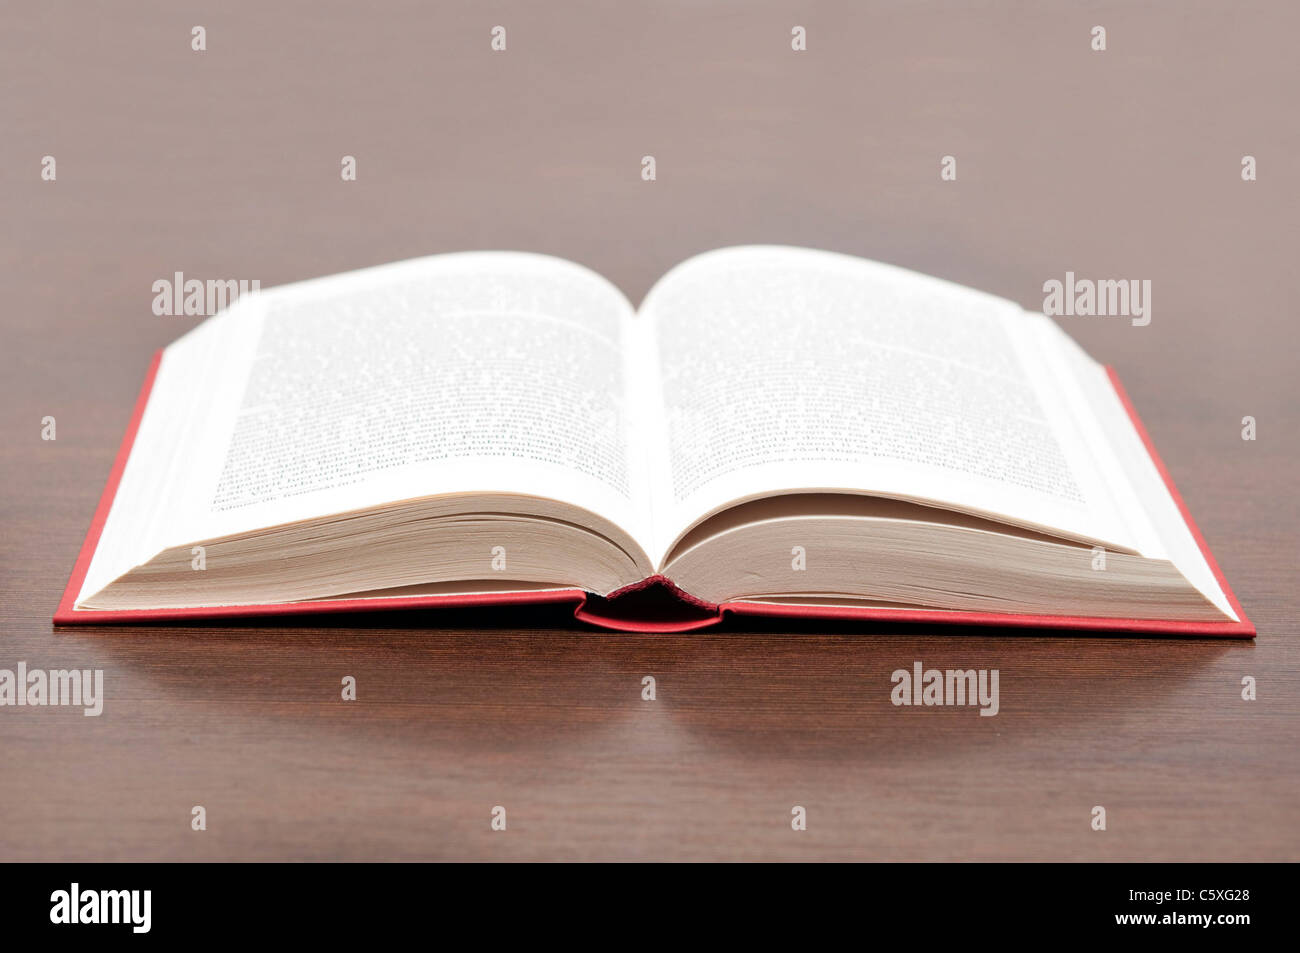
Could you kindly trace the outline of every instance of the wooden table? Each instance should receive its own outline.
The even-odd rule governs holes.
[[[441,11],[427,5],[34,6],[0,13],[0,265],[4,281],[0,666],[103,668],[109,697],[99,719],[68,709],[0,708],[0,859],[27,859],[1300,859],[1299,652],[1296,585],[1298,400],[1295,277],[1300,167],[1295,109],[1297,12],[1278,5],[1169,2],[1124,8],[912,9],[904,3],[674,5],[640,11],[591,2],[558,10],[523,1]],[[1120,373],[1190,507],[1260,633],[1255,643],[791,624],[677,636],[627,636],[577,628],[557,612],[414,614],[270,624],[58,629],[49,624],[152,354],[197,320],[152,314],[152,281],[173,275],[258,278],[264,286],[428,253],[475,248],[531,249],[576,259],[607,275],[637,300],[672,263],[711,247],[750,241],[813,245],[890,261],[1041,306],[1043,281],[1064,275],[1151,278],[1153,323],[1063,317],[1065,329]],[[889,672],[915,662],[1001,670],[1001,714],[891,706]],[[359,679],[356,703],[339,700],[344,674]],[[1092,25],[1108,27],[1108,50],[1090,50]],[[808,51],[790,50],[791,26],[807,27]],[[956,156],[958,180],[940,181],[941,156]],[[508,28],[506,52],[488,48],[495,24]],[[489,830],[495,805],[508,808],[507,832]],[[357,181],[340,180],[342,156],[357,157]],[[1258,158],[1258,182],[1240,178],[1245,154]],[[1258,701],[1241,700],[1242,676],[1258,679]],[[658,700],[641,701],[642,676],[656,676]],[[1240,439],[1242,416],[1258,419],[1258,440]],[[1090,829],[1092,806],[1108,809],[1107,831]],[[207,831],[191,831],[192,806],[207,808]],[[808,830],[791,831],[793,805],[807,808]],[[656,156],[657,180],[641,180],[641,156]],[[191,50],[193,25],[206,27],[206,51]],[[40,439],[44,416],[57,418],[57,440]],[[44,155],[56,157],[56,181],[41,180]]]

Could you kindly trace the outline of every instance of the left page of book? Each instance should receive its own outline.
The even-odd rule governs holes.
[[[521,253],[484,252],[436,256],[288,285],[248,297],[198,327],[166,349],[131,455],[79,600],[168,547],[434,495],[503,493],[557,500],[589,511],[637,539],[648,537],[647,466],[629,420],[631,354],[625,344],[634,311],[617,287],[581,266],[555,258]]]

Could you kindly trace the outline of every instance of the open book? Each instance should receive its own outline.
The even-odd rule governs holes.
[[[56,621],[69,623],[484,603],[574,601],[580,618],[621,628],[682,629],[709,624],[728,612],[1251,635],[1254,631],[1222,579],[1112,375],[1080,350],[1050,319],[1006,300],[891,266],[816,250],[759,246],[715,250],[677,265],[636,309],[612,283],[573,262],[520,252],[444,254],[280,287],[242,298],[160,352]],[[672,599],[646,599],[646,586]]]

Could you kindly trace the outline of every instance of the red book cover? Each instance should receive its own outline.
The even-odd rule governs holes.
[[[161,350],[153,358],[105,488],[53,620],[56,625],[98,624],[302,615],[420,608],[569,603],[578,621],[610,629],[631,632],[682,632],[714,626],[727,617],[772,617],[952,624],[1041,629],[1063,629],[1117,633],[1252,638],[1256,632],[1222,573],[1112,367],[1107,369],[1111,382],[1189,529],[1240,622],[1200,622],[975,612],[929,609],[774,604],[742,601],[715,605],[697,600],[662,576],[654,576],[602,598],[578,589],[339,599],[268,605],[132,610],[87,610],[74,607],[105,524],[134,443],[162,357]]]

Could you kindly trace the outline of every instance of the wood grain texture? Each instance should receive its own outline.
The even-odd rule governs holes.
[[[0,666],[104,668],[108,701],[99,719],[66,709],[0,708],[0,859],[1300,859],[1300,646],[1297,642],[1297,397],[1294,290],[1300,143],[1295,117],[1297,11],[1276,4],[980,5],[974,10],[890,3],[613,5],[194,4],[154,2],[120,7],[6,5],[0,16],[0,277],[4,277]],[[196,322],[151,314],[152,281],[171,276],[257,278],[267,285],[438,251],[504,247],[560,254],[595,268],[638,300],[667,267],[700,250],[743,242],[801,243],[894,262],[1040,306],[1044,280],[1065,275],[1151,278],[1154,320],[1146,329],[1107,319],[1061,319],[1093,355],[1115,366],[1260,637],[1252,643],[776,624],[681,636],[626,636],[578,629],[559,612],[461,612],[260,624],[54,630],[49,621],[102,487],[150,355]],[[892,707],[889,674],[914,662],[1001,670],[1001,713]],[[1109,51],[1087,49],[1092,24],[1108,26]],[[489,52],[489,29],[508,26],[508,52]],[[358,677],[358,702],[338,701],[342,675]],[[789,51],[792,24],[808,27],[808,52]],[[1258,157],[1259,181],[1240,181],[1241,155]],[[958,157],[958,181],[939,182],[942,155]],[[489,831],[489,810],[507,806],[509,831]],[[190,51],[191,25],[207,27],[208,51]],[[793,804],[808,808],[809,830],[789,830]],[[208,831],[190,832],[192,805],[207,807]],[[1110,829],[1090,831],[1089,810],[1105,805]],[[58,181],[40,181],[41,156],[56,156]],[[658,181],[639,180],[644,154],[657,156]],[[1242,675],[1258,678],[1258,701],[1240,700]],[[339,162],[357,156],[358,181],[340,182]],[[1255,415],[1260,439],[1243,443],[1239,420]],[[640,701],[641,676],[658,679],[658,700]],[[42,416],[57,417],[58,440],[40,440]]]

